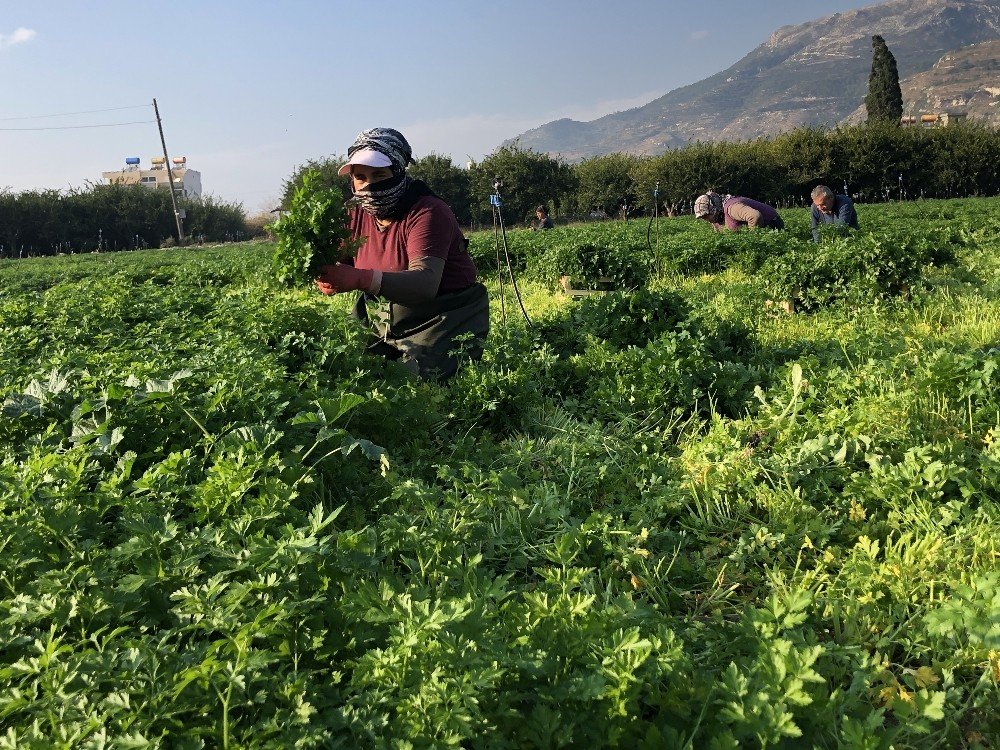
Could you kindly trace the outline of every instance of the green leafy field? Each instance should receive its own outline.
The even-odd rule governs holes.
[[[692,218],[664,219],[647,235],[647,222],[614,222],[508,235],[533,328],[527,329],[511,296],[501,318],[492,234],[476,235],[471,246],[493,294],[493,329],[487,354],[444,386],[414,381],[397,365],[363,355],[364,336],[345,316],[351,300],[284,288],[274,278],[269,244],[0,262],[0,748],[466,747],[471,748],[917,748],[996,747],[1000,741],[1000,347],[1000,199],[859,206],[864,233],[811,244],[805,211],[785,211],[789,232],[718,236]],[[572,300],[553,289],[571,264],[585,281],[604,276],[641,289]],[[788,299],[805,313],[781,312]]]

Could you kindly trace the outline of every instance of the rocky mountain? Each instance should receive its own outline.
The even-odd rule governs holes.
[[[1000,39],[974,45],[950,52],[943,56],[929,69],[901,81],[905,114],[938,113],[942,111],[964,111],[971,118],[1000,127]],[[844,121],[849,124],[862,122],[867,115],[863,104]]]
[[[526,132],[515,139],[521,146],[575,160],[616,151],[649,154],[696,140],[743,140],[782,132],[803,125],[836,125],[853,114],[865,96],[871,63],[871,35],[881,34],[896,58],[901,80],[928,71],[952,51],[1000,39],[1000,0],[891,0],[883,3],[836,14],[804,24],[779,28],[768,40],[731,67],[704,80],[673,91],[641,107],[586,122],[561,119]],[[995,82],[978,85],[984,90],[1000,84]]]

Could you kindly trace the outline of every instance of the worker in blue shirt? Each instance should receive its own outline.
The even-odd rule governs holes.
[[[812,233],[814,242],[819,242],[819,224],[833,224],[858,229],[859,227],[857,216],[852,200],[846,195],[835,195],[829,187],[822,185],[818,185],[811,192],[812,203],[811,216]]]

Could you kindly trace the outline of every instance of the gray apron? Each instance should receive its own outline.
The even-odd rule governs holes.
[[[367,301],[379,299],[362,292],[354,306],[352,316],[373,329],[373,335],[368,344],[368,351],[408,364],[422,378],[445,380],[455,373],[461,358],[480,359],[489,329],[489,301],[487,289],[478,282],[461,291],[442,295],[413,308],[392,302],[377,311],[373,319],[368,315]],[[471,334],[470,339],[456,342],[456,337]]]

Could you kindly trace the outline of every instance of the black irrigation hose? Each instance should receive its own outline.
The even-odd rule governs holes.
[[[653,194],[653,207],[647,227],[646,237],[647,243],[650,253],[653,258],[657,275],[661,275],[660,259],[658,253],[658,231],[657,234],[657,250],[654,250],[651,240],[651,231],[654,219],[658,219],[658,206],[659,182],[657,182]],[[660,227],[657,223],[657,229]]]
[[[502,322],[506,325],[507,321],[505,306],[505,285],[501,262],[500,251],[501,244],[500,240],[498,218],[498,208],[494,205],[493,210],[495,250],[499,283],[499,294],[500,298]]]
[[[513,270],[509,254],[509,247],[507,242],[506,233],[501,211],[502,201],[499,194],[501,184],[498,177],[494,184],[495,193],[491,195],[491,204],[493,208],[496,250],[501,290],[503,289],[503,273],[500,267],[499,254],[502,237],[502,243],[506,265],[514,292],[527,326],[531,329],[532,323],[527,313]],[[503,322],[506,323],[506,316],[504,308],[503,292],[501,291],[501,306],[503,317]],[[499,227],[500,237],[497,236],[497,227]]]
[[[498,207],[497,212],[500,219],[499,223],[503,240],[503,246],[506,263],[512,286],[514,290],[516,298],[527,326],[531,329],[532,323],[526,311],[521,294],[519,290],[510,259],[504,224],[502,219],[502,215]]]
[[[651,254],[655,256],[653,248],[651,241],[651,230],[654,219],[656,215],[655,207],[651,213],[647,227],[646,236],[647,246]]]

